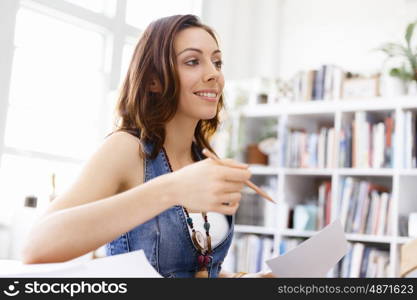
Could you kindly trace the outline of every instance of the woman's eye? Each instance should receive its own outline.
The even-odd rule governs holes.
[[[195,66],[199,64],[199,60],[197,59],[194,59],[187,61],[185,64],[189,66]],[[217,60],[219,61],[214,61],[213,64],[214,64],[216,68],[221,69],[223,64],[223,61],[221,60]]]
[[[198,60],[196,59],[192,59],[194,60],[190,60],[186,62],[186,66],[187,65],[193,66],[198,64]]]
[[[214,62],[214,63],[217,68],[221,69],[222,65],[223,65],[223,61],[221,60],[217,61]]]

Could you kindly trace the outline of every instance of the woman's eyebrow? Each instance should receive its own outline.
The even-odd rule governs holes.
[[[176,55],[178,56],[184,52],[189,51],[194,51],[198,52],[202,54],[204,52],[200,49],[196,48],[185,48],[185,49],[181,51]],[[220,53],[222,52],[218,49],[217,49],[213,51],[212,54],[212,55],[216,53]]]

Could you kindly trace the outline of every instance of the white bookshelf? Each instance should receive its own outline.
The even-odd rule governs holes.
[[[235,232],[240,233],[250,233],[268,235],[274,235],[276,232],[276,228],[270,227],[261,226],[245,225],[235,225]]]
[[[411,240],[409,237],[399,236],[398,222],[400,214],[407,214],[413,211],[417,211],[417,202],[414,197],[417,193],[417,169],[403,169],[404,137],[404,113],[408,110],[417,111],[417,97],[399,96],[400,97],[320,101],[296,102],[284,101],[272,104],[250,104],[240,108],[239,113],[234,113],[233,126],[238,127],[242,119],[255,121],[249,123],[251,128],[246,132],[249,142],[253,142],[259,133],[258,129],[252,127],[256,125],[256,120],[275,119],[277,123],[277,135],[281,135],[280,130],[289,124],[304,126],[320,126],[320,122],[329,123],[335,128],[335,164],[332,168],[318,169],[289,168],[278,166],[264,166],[254,165],[249,168],[254,176],[278,176],[278,189],[276,193],[278,204],[275,209],[277,218],[282,218],[283,214],[282,210],[293,197],[294,186],[298,185],[301,192],[308,188],[308,182],[314,178],[325,178],[330,180],[332,184],[332,203],[338,200],[341,179],[349,176],[369,179],[373,181],[386,183],[391,189],[391,198],[393,202],[393,219],[391,231],[392,235],[386,236],[346,233],[347,240],[354,242],[360,242],[389,250],[390,262],[389,276],[394,277],[399,276],[399,257],[401,245]],[[340,130],[344,119],[351,119],[356,111],[365,111],[377,114],[383,114],[392,113],[394,117],[395,136],[393,141],[394,151],[393,158],[394,168],[383,168],[379,169],[369,168],[338,168],[338,161]],[[274,235],[274,252],[278,253],[279,242],[283,238],[307,238],[313,236],[316,231],[298,231],[286,228],[286,221],[279,219],[275,228],[268,227],[237,225],[235,230],[239,233],[249,233],[269,235]],[[242,160],[242,154],[235,148],[237,154],[236,159]],[[337,218],[332,211],[332,220]],[[238,146],[235,138],[234,148]]]
[[[397,241],[395,237],[391,236],[368,235],[362,234],[346,233],[346,238],[348,241],[355,242],[373,243],[386,244],[397,243],[401,244],[409,240],[408,238],[403,238]],[[292,229],[285,229],[281,231],[280,235],[284,237],[309,238],[314,235],[317,231],[300,231]]]

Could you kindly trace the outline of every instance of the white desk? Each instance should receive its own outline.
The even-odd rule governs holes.
[[[142,249],[132,252],[95,259],[90,259],[83,257],[65,262],[57,263],[31,264],[24,264],[20,261],[16,260],[0,260],[0,277],[89,277],[143,277],[161,278],[162,277],[152,266],[148,261]]]

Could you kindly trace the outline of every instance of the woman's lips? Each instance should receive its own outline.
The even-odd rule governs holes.
[[[212,102],[216,102],[218,101],[217,96],[215,97],[210,97],[201,95],[201,94],[199,95],[196,93],[193,94],[200,98],[207,101]]]

